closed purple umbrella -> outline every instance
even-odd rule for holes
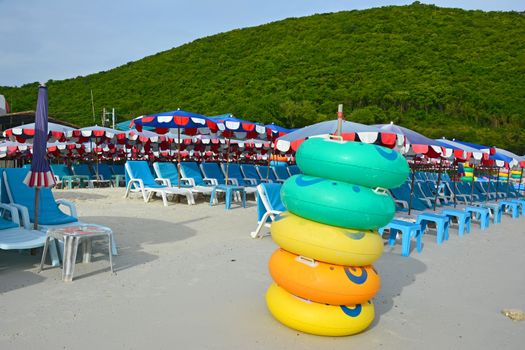
[[[28,186],[35,188],[34,230],[38,229],[38,197],[40,188],[49,188],[55,185],[55,180],[46,157],[47,153],[48,123],[48,107],[47,88],[42,85],[39,88],[37,104],[37,108],[35,116],[35,132],[33,144],[33,152],[31,168],[23,182]]]

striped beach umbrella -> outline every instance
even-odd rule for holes
[[[55,185],[55,180],[46,157],[47,153],[48,125],[48,105],[47,88],[44,86],[40,86],[39,88],[35,118],[35,131],[33,143],[33,152],[31,168],[23,182],[28,186],[35,188],[34,230],[38,229],[38,197],[40,188],[49,188]]]

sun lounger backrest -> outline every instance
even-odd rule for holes
[[[295,175],[301,174],[301,172],[298,166],[296,165],[290,165],[289,167],[288,165],[288,170],[292,176]]]
[[[25,206],[28,210],[30,221],[34,222],[34,211],[35,189],[27,186],[23,182],[29,170],[21,168],[11,168],[4,171],[4,181],[6,190],[11,203],[19,204]],[[42,188],[39,192],[39,201],[38,212],[39,218],[38,223],[44,225],[55,225],[68,223],[77,221],[77,219],[71,216],[66,214],[60,210],[50,189],[46,188]]]
[[[109,165],[105,163],[99,163],[98,166],[98,174],[105,180],[111,180],[112,176],[112,174]],[[93,167],[93,168],[95,175],[97,171],[97,167],[96,163]]]
[[[210,162],[203,162],[205,163],[201,163],[201,168],[206,177],[209,178],[217,179],[217,180],[219,184],[223,184],[225,183],[225,179],[224,175],[221,170],[218,163]]]
[[[91,177],[92,175],[92,173],[90,169],[88,164],[74,164],[76,165],[72,165],[73,172],[77,175],[82,176],[86,176]]]
[[[264,214],[268,211],[277,211],[282,212],[287,211],[281,199],[280,192],[282,185],[275,183],[263,183],[258,186],[262,191],[258,189],[257,193],[258,197],[257,203],[258,221],[259,221],[263,218]]]
[[[261,179],[254,165],[250,164],[245,164],[241,165],[242,172],[243,172],[246,178],[250,178],[254,179],[258,182],[260,182]]]
[[[399,200],[404,201],[408,204],[410,204],[410,200],[411,192],[409,184],[406,182],[397,188],[394,188],[390,190],[394,197]],[[412,194],[412,201],[411,205],[412,209],[419,210],[423,211],[427,209],[427,206],[414,194]]]
[[[190,178],[194,179],[195,183],[195,185],[200,186],[205,186],[206,184],[204,180],[200,169],[196,162],[181,162],[181,169],[183,173],[185,178]]]
[[[112,165],[111,166],[111,170],[114,175],[125,175],[125,168],[123,164],[114,164]]]
[[[50,166],[52,171],[54,175],[58,176],[59,179],[62,179],[62,177],[67,176],[72,176],[73,174],[71,170],[67,165],[61,164],[51,164]]]
[[[258,165],[257,168],[262,179],[266,180],[267,179],[275,181],[277,180],[276,177],[271,168],[266,165]]]
[[[155,162],[153,165],[157,177],[161,178],[170,179],[171,182],[175,181],[175,184],[178,180],[178,176],[177,167],[175,163],[169,162]]]
[[[146,161],[127,161],[125,166],[127,174],[131,179],[141,179],[146,187],[163,187],[156,183],[148,164]]]
[[[282,180],[285,180],[290,177],[290,176],[287,170],[287,166],[273,166],[272,168],[277,175],[278,178]]]

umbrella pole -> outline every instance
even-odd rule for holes
[[[506,199],[508,199],[509,193],[510,176],[511,175],[510,164],[509,164],[507,180],[506,187]]]
[[[268,156],[268,165],[267,170],[266,181],[268,184],[269,180],[270,166],[271,161],[272,151],[273,150],[271,146],[271,142],[270,144],[270,148]]]
[[[414,158],[414,162],[411,167],[412,172],[411,185],[411,189],[410,193],[409,202],[408,215],[411,215],[412,199],[413,197],[415,177],[415,168],[414,170],[415,164],[415,160]]]
[[[496,180],[496,201],[498,200],[499,194],[498,192],[499,188],[499,171],[500,171],[499,167],[497,167]]]
[[[39,192],[40,188],[36,187],[35,190],[34,217],[34,227],[33,225],[34,230],[38,230],[38,210],[39,196]]]
[[[471,194],[470,203],[472,206],[473,202],[473,194],[474,190],[475,176],[475,165],[473,165],[473,175],[471,185]]]
[[[180,188],[181,178],[181,169],[180,164],[181,160],[180,156],[181,151],[180,134],[180,127],[177,128],[178,132],[178,137],[177,141],[178,145],[177,164],[178,182],[178,188]]]
[[[441,180],[442,166],[442,158],[440,158],[439,166],[438,171],[438,176],[436,189],[434,201],[433,207],[433,211],[436,211],[436,206],[438,194],[440,184]]]
[[[521,188],[522,184],[521,184],[523,177],[523,166],[521,169],[520,179],[518,183],[518,198],[522,197],[521,196]]]
[[[230,140],[231,136],[229,136],[227,140],[227,146],[226,163],[227,161],[226,170],[225,185],[228,185],[229,169],[229,162],[230,144]]]
[[[456,197],[457,189],[458,171],[457,167],[455,173],[455,174],[453,178],[453,188],[454,204],[454,208],[456,208],[457,204],[457,195]]]

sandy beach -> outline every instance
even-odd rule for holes
[[[109,226],[114,231],[119,253],[114,260],[116,274],[110,275],[105,244],[101,242],[94,246],[94,261],[89,264],[77,264],[73,283],[61,282],[61,269],[49,267],[41,273],[37,273],[40,256],[23,255],[12,251],[0,251],[0,349],[333,349],[519,349],[525,346],[525,322],[512,321],[500,313],[503,308],[525,309],[525,218],[513,219],[505,215],[502,223],[482,232],[476,223],[469,235],[458,237],[456,229],[452,227],[450,240],[438,247],[433,231],[423,237],[424,247],[422,253],[413,252],[409,258],[400,256],[401,246],[385,247],[384,255],[375,265],[381,276],[381,290],[375,298],[376,320],[368,330],[356,336],[340,338],[328,338],[299,333],[280,324],[267,311],[264,295],[271,281],[266,264],[276,245],[269,236],[253,240],[249,234],[256,226],[256,203],[251,199],[246,210],[238,207],[226,212],[223,205],[211,207],[202,199],[194,207],[178,202],[164,208],[158,199],[146,204],[138,198],[123,199],[124,189],[55,190],[56,197],[75,201],[81,221]]]

